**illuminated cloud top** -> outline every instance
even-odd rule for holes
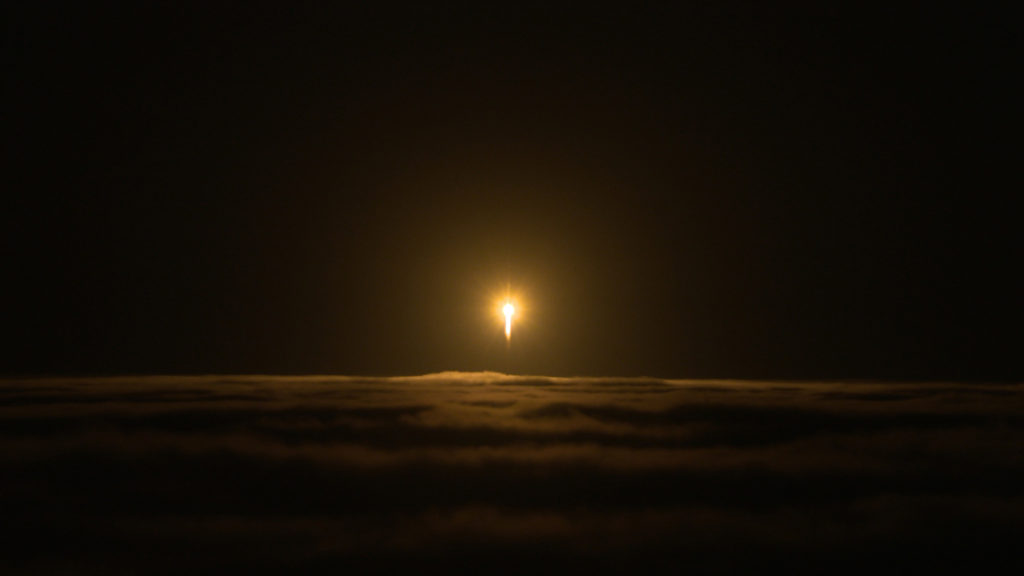
[[[800,562],[796,572],[862,571],[884,554],[888,567],[943,570],[950,561],[997,569],[1020,561],[1013,552],[1022,514],[1024,393],[1020,385],[960,385],[945,383],[674,381],[649,378],[554,378],[483,373],[440,373],[402,378],[234,376],[0,380],[0,504],[17,531],[9,533],[4,564],[26,571],[99,568],[147,572],[180,570],[197,560],[229,569],[262,572],[309,568],[411,569],[424,563],[457,562],[465,569],[525,570],[573,564],[599,572],[622,566],[743,572]]]

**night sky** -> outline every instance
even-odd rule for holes
[[[937,8],[929,4],[878,11],[833,5],[781,9],[728,3],[571,9],[545,5],[314,7],[286,3],[138,4],[24,2],[5,8],[5,149],[3,370],[11,374],[210,373],[414,374],[442,370],[484,370],[561,375],[644,375],[669,377],[1014,379],[1020,377],[1019,214],[1010,207],[1018,186],[1011,121],[1014,19],[978,7]],[[525,304],[521,327],[507,351],[493,299],[510,284]]]
[[[4,5],[4,167],[0,209],[3,273],[0,310],[0,568],[5,574],[663,574],[1023,573],[1019,539],[1024,529],[1024,393],[1019,175],[1018,19],[986,8],[913,5],[876,10],[830,2],[780,8],[724,2],[605,7],[477,3],[442,8],[383,3],[55,2]],[[517,306],[508,340],[500,310],[508,295]]]

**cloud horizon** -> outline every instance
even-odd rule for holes
[[[17,573],[95,568],[175,572],[198,556],[221,568],[271,572],[284,569],[357,567],[383,569],[424,565],[525,568],[527,558],[600,571],[675,566],[731,572],[806,560],[796,571],[855,570],[880,553],[907,567],[964,565],[984,552],[989,567],[1004,567],[1024,514],[1023,401],[1021,384],[814,382],[517,376],[491,372],[443,373],[399,377],[231,375],[0,379],[0,438],[4,510],[15,526],[5,561]]]

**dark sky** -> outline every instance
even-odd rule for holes
[[[1016,130],[1010,126],[1013,18],[976,9],[939,10],[929,4],[881,11],[827,7],[777,9],[715,2],[691,7],[558,9],[512,5],[441,10],[403,5],[368,8],[297,8],[288,3],[207,6],[29,3],[5,8],[5,198],[2,205],[4,371],[9,373],[114,372],[315,372],[393,374],[489,369],[536,373],[721,377],[1020,378],[1020,283],[1011,278],[1023,255],[1011,196],[1018,192]],[[509,281],[528,309],[508,353],[492,301]]]

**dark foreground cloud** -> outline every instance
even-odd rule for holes
[[[1022,564],[1015,550],[1024,526],[1024,390],[1019,384],[711,381],[673,381],[652,379],[519,377],[492,373],[447,373],[405,378],[230,376],[29,379],[0,381],[0,500],[5,526],[2,564],[12,573],[155,573],[311,570],[387,571],[431,567],[449,571],[636,571],[750,572],[771,568],[802,572],[1009,570]]]

